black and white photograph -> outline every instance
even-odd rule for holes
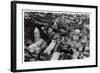
[[[92,67],[97,67],[97,19],[98,21],[97,16],[98,16],[97,11],[97,6],[87,5],[62,4],[58,3],[50,3],[34,2],[12,1],[11,6],[12,7],[11,10],[11,68],[12,72],[32,71],[46,70],[63,69],[79,68]]]
[[[25,62],[36,61],[43,61],[60,60],[67,60],[82,59],[89,58],[90,54],[90,50],[91,50],[89,46],[90,44],[90,17],[89,13],[85,13],[65,12],[61,12],[43,11],[37,12],[33,10],[35,12],[30,11],[28,12],[24,12],[24,60]]]

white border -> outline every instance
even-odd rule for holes
[[[96,13],[95,9],[91,8],[71,7],[67,7],[67,6],[65,7],[61,6],[63,7],[57,6],[53,6],[52,8],[52,6],[36,5],[21,4],[17,4],[17,23],[16,21],[17,25],[16,23],[17,29],[17,42],[16,40],[17,44],[16,50],[17,52],[17,62],[16,60],[17,64],[16,62],[17,66],[17,70],[28,69],[32,69],[45,68],[60,67],[65,67],[78,66],[93,65],[97,64],[96,63],[95,61],[96,57],[96,47],[95,42],[96,38],[95,40],[96,36],[95,38],[96,33],[95,29],[96,25],[95,21],[96,23],[95,15],[96,15],[95,11]],[[48,10],[53,11],[59,11],[74,12],[72,11],[76,12],[81,13],[79,12],[90,13],[90,57],[86,59],[76,60],[78,59],[73,60],[69,60],[57,61],[41,61],[33,62],[23,63],[22,60],[23,56],[22,55],[22,44],[23,46],[22,41],[22,33],[23,35],[22,28],[23,28],[22,21],[23,21],[22,16],[22,11],[23,9],[36,10],[41,10],[39,9],[44,10],[50,11]]]

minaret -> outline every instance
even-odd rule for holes
[[[40,33],[38,28],[36,27],[34,31],[34,36],[35,42],[39,41],[40,39]]]

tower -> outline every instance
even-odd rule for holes
[[[36,27],[34,31],[34,36],[35,42],[39,41],[40,39],[40,33],[38,28]]]

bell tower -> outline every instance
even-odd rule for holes
[[[34,30],[34,36],[35,42],[39,41],[40,39],[40,32],[38,28],[36,27]]]

